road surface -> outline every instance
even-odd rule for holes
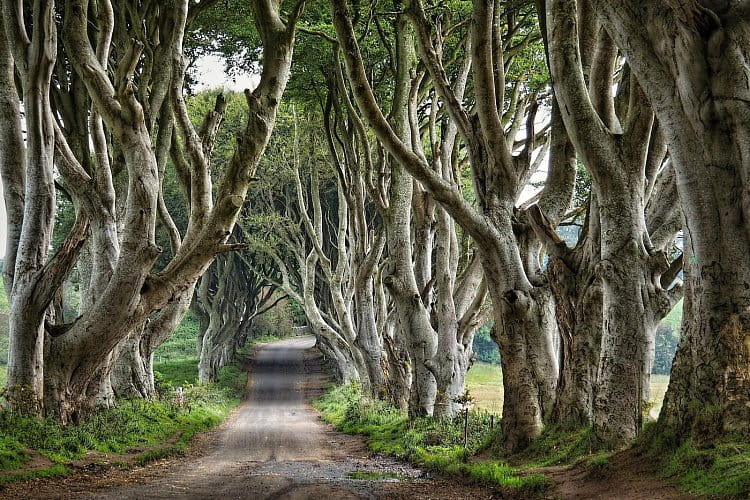
[[[242,406],[200,446],[204,449],[201,454],[129,471],[116,471],[88,478],[74,477],[57,483],[53,481],[30,484],[24,492],[14,488],[9,491],[30,498],[127,498],[150,499],[154,498],[219,499],[239,498],[262,499],[316,499],[395,498],[428,499],[492,498],[497,494],[491,490],[431,477],[426,473],[389,458],[374,455],[367,450],[361,438],[337,433],[321,422],[318,415],[309,405],[309,399],[320,393],[325,381],[319,359],[311,351],[315,339],[304,337],[268,344],[257,351],[250,377],[249,394]],[[375,479],[357,479],[364,472]]]

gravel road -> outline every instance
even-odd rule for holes
[[[182,458],[127,471],[117,470],[98,475],[78,474],[62,480],[31,483],[5,492],[29,498],[136,498],[140,499],[163,498],[202,499],[206,498],[295,499],[403,498],[420,499],[496,498],[500,495],[494,491],[438,478],[394,460],[370,453],[360,437],[339,434],[321,422],[317,414],[309,405],[309,400],[321,392],[326,380],[313,347],[314,339],[306,337],[271,343],[257,350],[250,378],[249,394],[242,406],[218,429],[196,446],[201,449]],[[351,476],[370,477],[374,479],[355,479]]]

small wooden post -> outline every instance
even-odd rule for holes
[[[467,405],[464,410],[464,432],[463,437],[464,457],[464,461],[466,461],[468,457],[467,446],[468,448],[468,430],[469,410]]]

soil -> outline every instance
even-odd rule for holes
[[[39,479],[0,486],[0,498],[46,499],[91,498],[99,499],[124,498],[163,498],[340,499],[380,498],[395,499],[480,499],[503,498],[503,492],[496,489],[467,484],[454,478],[444,478],[387,457],[370,452],[361,437],[341,434],[321,422],[309,401],[320,394],[328,380],[312,338],[304,337],[264,345],[254,352],[247,398],[220,427],[196,438],[184,456],[154,462],[145,466],[134,465],[133,456],[95,454],[69,465],[75,472],[63,478]],[[669,485],[640,471],[632,458],[625,457],[622,464],[613,461],[612,473],[596,476],[584,468],[558,467],[543,470],[557,485],[548,498],[565,499],[612,498],[629,499],[690,498]],[[36,466],[49,466],[43,459]]]
[[[315,339],[305,337],[268,344],[256,351],[251,373],[248,396],[241,406],[218,428],[196,439],[186,456],[158,461],[142,467],[133,465],[126,469],[99,461],[87,464],[74,464],[75,473],[63,478],[39,479],[0,487],[0,498],[133,498],[144,499],[157,498],[348,499],[371,498],[417,499],[500,498],[500,492],[438,477],[390,458],[370,453],[361,437],[340,434],[321,422],[309,401],[321,393],[327,381],[319,358],[311,348]],[[127,457],[118,456],[116,461],[128,463]]]
[[[669,500],[684,500],[701,498],[678,490],[671,482],[655,476],[653,470],[653,464],[639,456],[631,449],[612,456],[607,467],[596,468],[583,464],[541,468],[534,471],[543,473],[554,482],[555,487],[549,498],[570,500],[607,499],[648,500],[662,499]]]

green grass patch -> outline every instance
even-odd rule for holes
[[[676,303],[672,310],[664,317],[662,321],[670,325],[675,332],[680,332],[683,313],[683,299]]]
[[[213,394],[209,397],[199,391],[195,394],[188,389],[186,393],[187,407],[179,407],[167,401],[150,401],[141,400],[123,401],[117,407],[99,412],[75,425],[64,427],[52,421],[18,417],[7,412],[0,413],[0,434],[5,436],[0,442],[0,468],[4,470],[18,469],[27,459],[22,449],[31,449],[49,458],[52,462],[64,464],[83,457],[89,451],[120,454],[127,453],[129,449],[156,446],[177,436],[179,442],[185,443],[197,433],[209,429],[223,420],[233,406],[232,401],[227,395]]]
[[[75,425],[64,427],[50,420],[23,418],[7,412],[0,412],[0,483],[68,472],[64,465],[81,458],[91,451],[123,455],[141,452],[134,459],[135,463],[142,464],[165,457],[181,454],[195,435],[211,428],[223,421],[232,409],[238,405],[245,391],[248,376],[234,363],[220,370],[218,384],[199,386],[194,384],[197,373],[197,358],[155,364],[157,384],[162,397],[157,401],[135,400],[123,400],[114,408],[98,412]],[[3,474],[3,471],[19,470],[29,458],[24,450],[32,450],[48,458],[56,465],[52,468],[30,471],[26,474]],[[176,404],[174,390],[176,386],[183,386],[184,404]]]
[[[5,291],[5,287],[0,282],[0,313],[9,314],[9,304],[7,296]]]
[[[509,458],[513,463],[522,463],[526,467],[542,467],[574,463],[581,460],[590,459],[593,455],[598,454],[602,451],[603,447],[594,434],[593,429],[589,428],[580,428],[573,430],[565,430],[558,426],[547,426],[539,437],[530,444],[526,450]]]
[[[715,497],[737,497],[746,498],[750,497],[750,443],[737,441],[717,444],[714,448],[703,450],[698,449],[690,442],[685,443],[667,460],[663,471],[665,475],[677,477],[681,486],[689,492]]]
[[[0,474],[0,485],[7,484],[11,482],[42,478],[59,477],[67,475],[70,471],[67,467],[61,464],[56,464],[50,467],[35,470],[13,475],[4,475]]]
[[[397,456],[439,472],[462,476],[481,483],[486,483],[512,490],[527,497],[541,494],[551,484],[545,476],[538,474],[523,474],[503,461],[491,460],[476,461],[471,458],[489,446],[496,431],[493,427],[496,419],[494,415],[482,410],[470,413],[466,445],[464,449],[464,415],[451,419],[436,419],[427,417],[409,420],[406,412],[392,408],[383,402],[363,397],[355,384],[331,388],[312,404],[321,411],[324,420],[334,425],[337,430],[352,434],[362,434],[367,436],[367,443],[372,450]]]
[[[466,380],[466,387],[474,401],[474,407],[481,409],[486,410],[497,415],[502,415],[503,393],[502,372],[501,365],[482,362],[475,362],[467,373]]]
[[[475,362],[466,374],[466,387],[474,402],[474,407],[500,416],[502,415],[503,395],[502,370],[500,365],[481,362]],[[650,380],[650,418],[656,418],[661,410],[663,399],[669,383],[669,375],[658,375],[652,374]],[[680,302],[670,314],[678,314],[676,320],[679,328],[682,312],[682,302]]]
[[[170,387],[185,386],[197,384],[198,374],[198,359],[194,354],[192,357],[159,362],[154,363],[154,374],[157,385],[162,385]]]
[[[4,386],[6,378],[5,377],[7,368],[6,368],[8,357],[9,335],[9,304],[2,281],[0,279],[0,387]]]
[[[750,498],[750,443],[745,436],[739,435],[715,442],[709,447],[699,447],[690,439],[679,444],[675,435],[656,422],[647,426],[636,444],[649,459],[660,464],[659,471],[662,476],[675,479],[681,487],[688,492],[713,498]]]
[[[199,321],[192,309],[189,309],[182,321],[169,338],[157,348],[154,354],[154,359],[156,363],[196,358],[198,356],[197,339],[200,328]]]

